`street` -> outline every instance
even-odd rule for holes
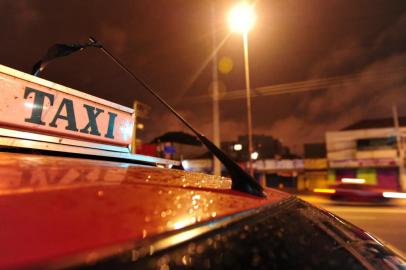
[[[402,201],[393,202],[393,203],[385,205],[361,204],[349,204],[339,203],[318,197],[314,196],[300,196],[302,199],[314,204],[329,211],[362,228],[376,236],[384,242],[406,254],[406,203]]]

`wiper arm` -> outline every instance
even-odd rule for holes
[[[162,104],[169,110],[184,124],[190,129],[215,157],[217,157],[227,170],[230,175],[232,182],[232,189],[242,192],[261,197],[265,197],[264,191],[260,184],[251,176],[245,171],[225,153],[201,133],[199,132],[193,127],[171,106],[154,91],[148,84],[138,77],[136,76],[113,55],[103,45],[96,41],[93,37],[89,37],[89,40],[94,46],[99,48],[111,59],[131,77],[140,84]]]

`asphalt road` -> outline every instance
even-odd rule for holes
[[[371,204],[360,204],[336,203],[327,199],[323,199],[315,196],[300,196],[302,199],[306,200],[335,214],[354,224],[371,233],[387,244],[399,250],[406,255],[406,200],[398,201],[383,205]]]

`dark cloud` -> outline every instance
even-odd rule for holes
[[[330,87],[316,93],[308,94],[301,99],[296,115],[277,121],[271,126],[270,130],[279,130],[274,133],[287,140],[292,146],[297,140],[307,142],[322,140],[326,131],[338,129],[362,119],[372,118],[391,117],[391,111],[392,105],[397,105],[401,114],[405,115],[406,98],[405,94],[406,84],[406,53],[392,45],[389,51],[387,46],[405,39],[405,32],[400,30],[406,27],[406,15],[402,15],[395,23],[377,34],[372,46],[362,49],[358,47],[359,42],[353,40],[334,50],[312,68],[312,77],[321,77],[329,71],[339,71],[349,66],[352,68],[359,64],[360,59],[368,59],[367,63],[353,71],[361,70],[359,74],[355,79],[351,77],[343,80],[341,84]]]
[[[9,13],[9,20],[4,20],[4,26],[3,24],[4,29],[10,30],[3,33],[11,33],[14,31],[26,31],[30,30],[30,25],[34,24],[39,21],[40,15],[35,8],[33,8],[31,1],[25,0],[19,1],[0,1],[0,9]]]

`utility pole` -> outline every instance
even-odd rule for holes
[[[401,134],[397,110],[397,106],[393,104],[392,108],[394,124],[396,134],[398,158],[397,161],[399,168],[399,177],[401,189],[402,191],[406,191],[406,181],[405,174],[404,161],[405,155],[404,148],[403,137]]]
[[[217,45],[216,36],[216,27],[215,4],[213,0],[211,3],[211,17],[212,25],[211,29],[212,33],[212,46],[213,50],[212,67],[212,96],[213,106],[212,110],[213,118],[213,142],[217,147],[221,148],[220,143],[220,127],[219,129],[220,123],[219,118],[219,95],[217,63],[218,61],[216,45]],[[221,168],[220,161],[213,155],[213,174],[219,176],[221,175]]]

